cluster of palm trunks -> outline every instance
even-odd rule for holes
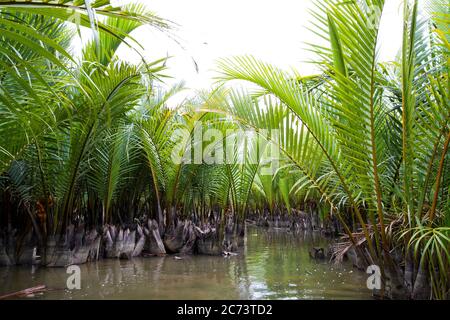
[[[183,220],[177,219],[175,224],[168,229],[154,219],[144,218],[130,225],[106,225],[101,228],[90,228],[83,224],[70,224],[63,235],[48,236],[45,243],[40,243],[32,229],[25,233],[14,230],[0,232],[0,265],[38,264],[50,267],[60,267],[75,264],[80,264],[105,258],[131,259],[140,256],[155,256],[169,254],[184,254],[219,255],[237,251],[245,244],[245,223],[265,228],[281,228],[293,231],[319,231],[327,235],[335,236],[342,232],[340,224],[334,219],[326,221],[321,221],[316,213],[308,213],[294,209],[291,214],[284,213],[272,214],[268,212],[248,212],[245,222],[231,216],[223,221],[197,222],[187,219]],[[317,259],[317,254],[313,253],[312,257]]]
[[[140,256],[155,256],[169,254],[192,254],[215,255],[237,251],[244,244],[245,230],[244,224],[238,223],[230,218],[221,229],[219,223],[200,223],[196,225],[190,220],[177,220],[174,226],[165,230],[156,220],[146,219],[129,226],[105,225],[101,230],[88,228],[82,224],[76,225],[70,224],[63,235],[49,236],[45,245],[40,244],[32,229],[24,235],[15,231],[0,233],[0,265],[37,264],[49,267],[61,267],[74,264],[80,264],[105,258],[131,259]]]
[[[326,236],[337,236],[343,233],[342,227],[338,220],[335,216],[330,216],[325,219],[321,219],[316,211],[312,211],[307,212],[293,208],[291,214],[284,212],[279,212],[275,214],[271,214],[267,211],[261,214],[259,211],[255,212],[249,212],[247,220],[261,227],[278,228],[286,228],[295,231],[320,231]]]

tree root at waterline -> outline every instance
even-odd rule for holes
[[[195,225],[191,220],[177,221],[175,226],[167,230],[162,238],[156,220],[149,219],[143,222],[128,226],[106,225],[100,230],[86,228],[83,224],[77,226],[70,224],[63,235],[53,235],[48,237],[44,248],[39,247],[37,239],[32,230],[20,238],[15,232],[0,234],[0,265],[36,264],[48,267],[63,267],[75,264],[82,264],[104,258],[115,259],[130,259],[141,256],[160,256],[168,253],[172,254],[189,255],[193,254],[216,255],[236,251],[243,246],[243,240],[245,236],[245,229],[240,226],[229,225],[225,228],[225,232],[221,232],[218,225],[205,224]],[[46,253],[41,257],[36,252]]]

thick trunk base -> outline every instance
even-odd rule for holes
[[[146,254],[155,255],[162,255],[167,254],[162,240],[160,235],[158,223],[154,220],[148,220],[147,225],[144,229],[145,236],[146,238],[143,252]]]
[[[83,264],[92,261],[98,260],[98,254],[101,242],[101,237],[96,230],[86,231],[83,226],[78,227],[76,231],[74,226],[72,225],[67,228],[66,234],[63,236],[64,242],[61,243],[61,236],[50,236],[47,241],[45,262],[44,260],[43,264],[49,267],[63,267],[75,264]]]
[[[131,258],[141,255],[145,245],[145,239],[144,230],[139,225],[135,226],[136,230],[130,230],[130,228],[125,228],[117,227],[112,225],[104,227],[104,233],[103,237],[104,245],[104,256],[108,258],[133,259]]]
[[[197,253],[205,255],[221,255],[222,251],[221,238],[218,232],[217,228],[208,225],[202,228],[196,227],[197,239]]]

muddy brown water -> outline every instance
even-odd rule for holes
[[[136,258],[130,261],[107,259],[81,266],[81,290],[65,290],[68,275],[65,268],[39,268],[28,266],[0,267],[0,296],[42,284],[53,290],[24,299],[252,299],[371,299],[371,292],[366,288],[367,274],[354,269],[347,263],[337,266],[324,262],[318,262],[309,258],[308,250],[313,246],[326,246],[327,241],[316,234],[293,234],[280,230],[267,230],[248,227],[246,246],[240,254],[232,257],[196,256],[185,257],[180,260],[171,255],[162,257]]]

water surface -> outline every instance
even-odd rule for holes
[[[294,235],[280,230],[266,230],[248,227],[246,248],[237,256],[232,257],[192,256],[176,260],[174,256],[141,258],[136,258],[130,261],[107,259],[81,266],[81,290],[65,290],[68,275],[64,268],[40,268],[25,266],[0,268],[0,295],[43,284],[53,290],[25,299],[371,299],[371,293],[366,286],[367,275],[346,264],[339,267],[323,262],[311,260],[307,251],[313,246],[326,246],[326,241],[317,234]]]

